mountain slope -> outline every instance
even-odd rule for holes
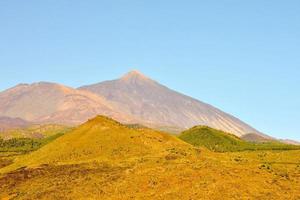
[[[156,82],[136,71],[132,71],[124,76],[120,79],[83,87],[76,89],[64,86],[59,84],[43,82],[31,84],[22,84],[7,90],[0,93],[0,116],[5,116],[15,118],[19,118],[38,123],[56,123],[68,125],[79,124],[99,114],[111,117],[123,123],[136,123],[164,130],[171,130],[178,132],[196,125],[205,125],[241,136],[250,133],[262,134],[256,130],[238,119],[210,105],[179,93],[168,88]]]
[[[123,122],[130,121],[131,118],[122,114],[103,98],[99,96],[86,91],[81,91],[55,83],[39,82],[41,83],[27,84],[21,84],[17,86],[0,93],[0,115],[11,117],[16,117],[35,122],[42,123],[76,124],[82,123],[88,119],[99,114],[110,116]]]
[[[0,117],[0,132],[3,131],[5,131],[11,129],[19,128],[23,128],[29,125],[30,123],[24,120],[19,118],[14,118],[6,117],[2,116],[4,117]]]
[[[136,71],[132,71],[124,76],[120,79],[81,87],[81,90],[89,91],[99,95],[114,103],[119,110],[128,115],[131,115],[138,119],[142,120],[144,124],[153,127],[178,127],[184,129],[192,127],[196,125],[205,125],[233,133],[238,136],[239,136],[249,133],[256,133],[260,134],[258,131],[236,118],[212,106],[174,91],[156,82]]]
[[[300,142],[294,140],[286,139],[280,139],[279,141],[286,144],[296,145],[300,145]]]
[[[250,142],[254,142],[259,143],[266,142],[277,141],[275,140],[277,139],[266,136],[264,137],[263,135],[259,135],[254,133],[250,133],[245,135],[244,135],[240,138],[243,140]]]

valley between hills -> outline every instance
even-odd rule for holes
[[[21,199],[121,199],[171,199],[202,199],[206,200],[233,199],[300,199],[300,146],[298,142],[289,140],[280,140],[259,131],[239,119],[208,104],[171,90],[137,71],[133,71],[118,79],[81,87],[76,89],[58,84],[44,82],[29,84],[21,84],[0,93],[0,200]]]

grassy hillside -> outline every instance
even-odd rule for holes
[[[4,140],[0,138],[0,152],[12,152],[25,153],[27,152],[34,151],[49,143],[64,134],[65,133],[61,132],[59,133],[55,133],[57,134],[48,137],[39,139],[35,138],[14,138],[6,140]]]
[[[74,130],[60,137],[36,151],[25,155],[21,155],[8,159],[0,154],[0,199],[101,199],[105,200],[116,199],[143,199],[147,200],[158,199],[170,200],[177,199],[202,199],[207,200],[230,199],[300,199],[300,151],[260,151],[225,153],[216,153],[203,148],[196,148],[175,137],[156,131],[139,127],[129,128],[113,120],[103,117],[97,117]],[[232,138],[237,139],[233,136],[228,136]]]
[[[0,137],[0,152],[7,152],[24,153],[34,151],[49,143],[59,137],[72,130],[72,128],[67,127],[59,125],[34,125],[27,128],[21,128],[7,131],[1,134],[3,138]]]
[[[261,150],[293,150],[300,149],[300,146],[290,145],[285,144],[277,142],[258,143],[248,142],[241,139],[231,134],[218,130],[205,126],[197,126],[183,132],[179,137],[182,140],[195,146],[200,146],[208,148],[210,150],[220,152],[246,151]]]
[[[134,159],[149,156],[160,155],[174,157],[179,156],[182,154],[186,155],[193,153],[193,148],[177,138],[160,132],[149,129],[133,129],[119,123],[109,118],[101,116],[98,116],[75,129],[35,152],[32,153],[17,161],[12,167],[33,166],[37,166],[43,164],[57,163],[58,164],[67,164],[82,163],[94,161],[115,160],[117,161],[121,159],[128,158]]]

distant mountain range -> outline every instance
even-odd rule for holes
[[[79,124],[99,114],[108,116],[123,123],[132,124],[140,124],[154,128],[181,130],[189,128],[198,125],[205,125],[241,136],[252,133],[265,136],[244,122],[208,104],[179,93],[168,88],[149,78],[137,71],[133,71],[116,80],[107,81],[74,89],[60,84],[43,82],[28,84],[21,84],[0,93],[0,116],[4,116],[13,118],[17,118],[36,123],[53,123],[73,125]]]

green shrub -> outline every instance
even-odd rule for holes
[[[208,148],[210,150],[218,152],[225,152],[244,151],[267,150],[293,150],[300,149],[300,146],[284,144],[279,142],[257,143],[249,142],[242,140],[236,136],[231,134],[205,126],[197,126],[183,132],[179,136],[179,138],[186,142],[198,147],[200,146]]]
[[[45,138],[41,139],[25,138],[14,138],[6,140],[4,140],[0,138],[0,152],[28,152],[33,151],[38,149],[59,137],[63,135],[63,133],[59,133],[52,136]]]

